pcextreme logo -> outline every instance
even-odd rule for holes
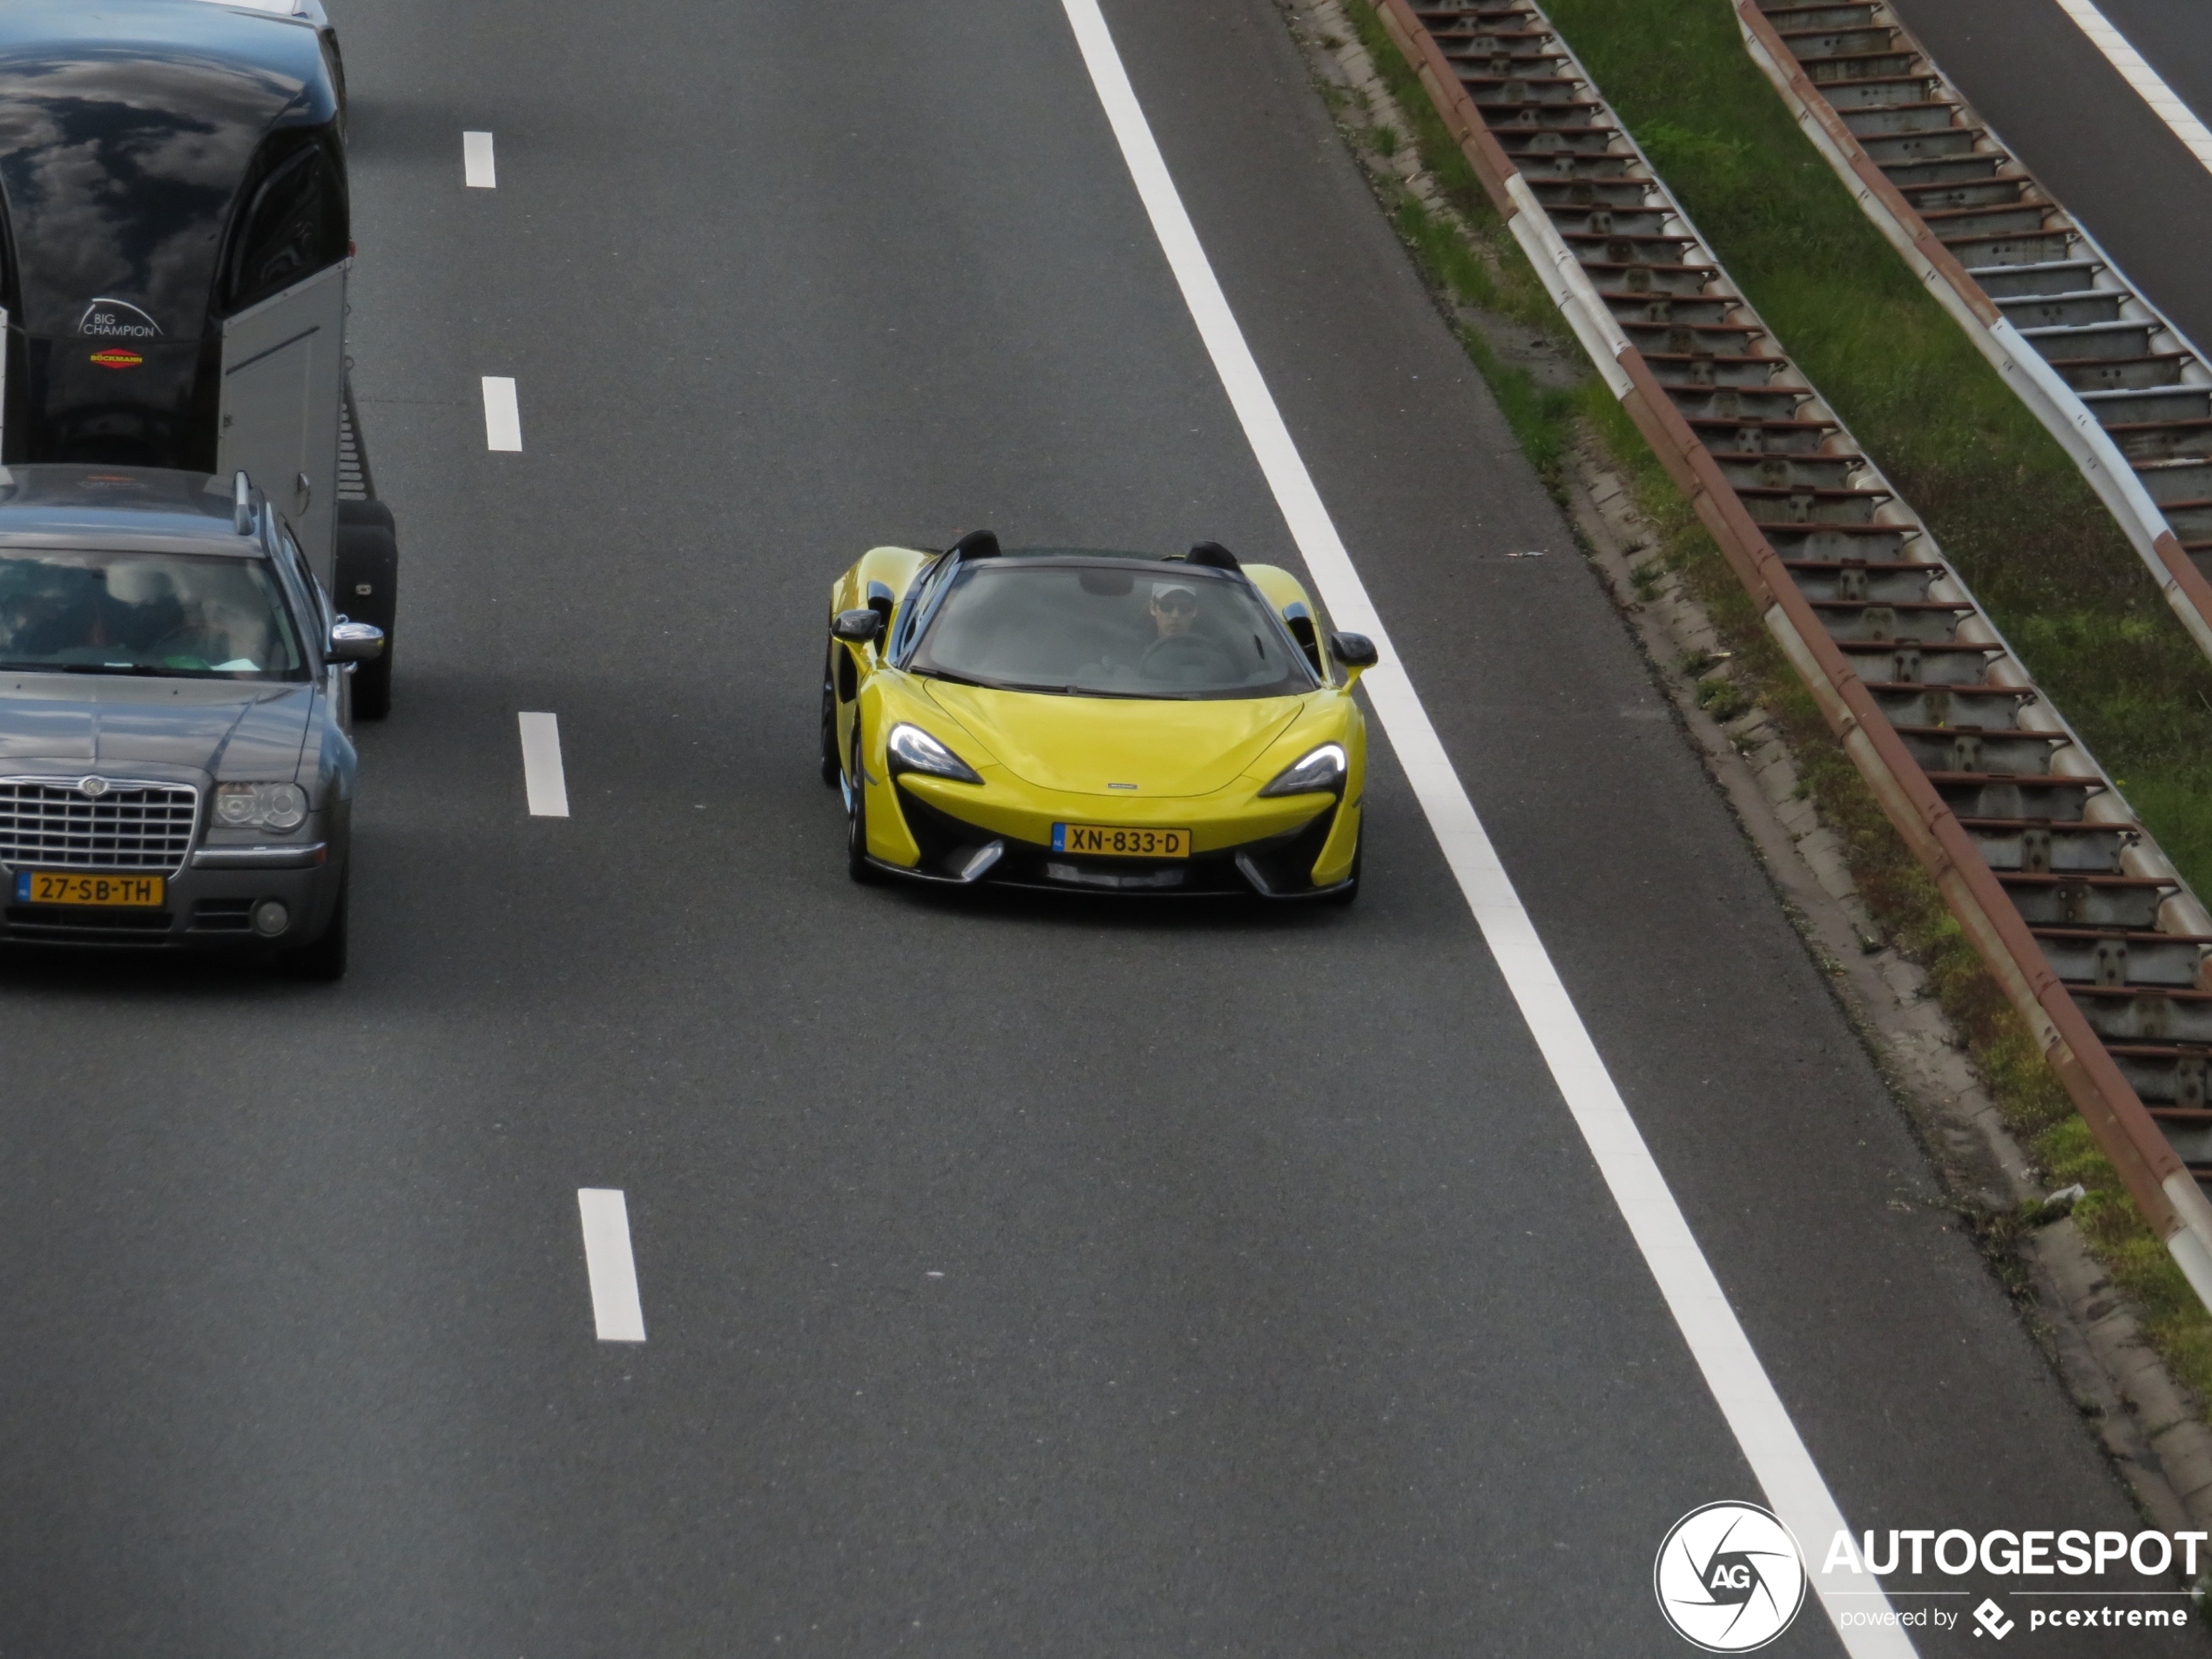
[[[1802,1555],[1792,1534],[1772,1513],[1757,1505],[1724,1501],[1703,1506],[1681,1518],[1665,1535],[1654,1564],[1654,1589],[1662,1614],[1675,1630],[1691,1644],[1711,1653],[1742,1653],[1764,1647],[1787,1630],[1806,1599],[1807,1577]]]

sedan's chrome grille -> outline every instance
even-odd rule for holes
[[[192,846],[199,793],[194,786],[108,780],[101,792],[88,795],[76,782],[0,778],[0,861],[11,867],[172,872],[180,869]]]

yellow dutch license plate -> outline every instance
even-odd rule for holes
[[[1053,851],[1095,855],[1175,859],[1189,858],[1191,851],[1191,833],[1184,828],[1139,828],[1069,823],[1053,826]]]
[[[118,907],[150,907],[161,906],[165,897],[165,878],[153,876],[33,871],[19,873],[16,879],[16,901],[37,904]]]

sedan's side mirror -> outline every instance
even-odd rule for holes
[[[326,652],[327,661],[342,664],[374,661],[381,656],[385,644],[385,635],[382,630],[372,624],[342,619],[333,626]]]
[[[833,637],[846,644],[861,645],[873,642],[880,632],[883,618],[880,611],[872,608],[860,608],[840,612],[833,619],[831,631]]]
[[[1379,659],[1378,649],[1368,637],[1356,633],[1340,632],[1331,634],[1328,642],[1330,654],[1339,664],[1350,670],[1363,670],[1375,665]]]

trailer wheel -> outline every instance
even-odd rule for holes
[[[357,719],[381,719],[389,712],[395,638],[398,562],[395,529],[389,509],[377,500],[338,502],[334,579],[332,604],[340,613],[381,628],[385,635],[384,650],[376,660],[357,665],[353,675],[352,711]]]

